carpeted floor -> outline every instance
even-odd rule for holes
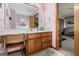
[[[37,53],[30,55],[33,56],[73,56],[73,54],[71,54],[68,52],[62,49],[56,50],[52,48],[48,48],[46,49],[41,51]]]
[[[38,52],[31,55],[29,56],[71,56],[73,55],[69,54],[69,52],[67,52],[61,49],[60,50],[56,50],[52,48],[49,48],[42,50]],[[22,56],[21,52],[19,51],[17,52],[16,52],[9,54],[10,55],[4,54],[3,56]],[[2,55],[1,55],[1,56],[2,56]]]
[[[66,40],[62,41],[62,45],[61,49],[62,49],[72,54],[73,54],[74,50],[73,52],[74,48],[74,41],[72,37],[66,37],[65,35]]]
[[[42,50],[38,52],[31,55],[29,56],[72,56],[72,55],[65,51],[61,49],[60,50],[56,50],[52,48],[49,48]],[[16,52],[16,53],[9,54],[9,56],[22,56],[20,52]]]
[[[31,55],[32,56],[51,56],[55,53],[52,49],[48,48],[49,49],[45,49],[41,51]]]

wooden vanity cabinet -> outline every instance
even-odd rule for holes
[[[29,39],[31,40],[28,40],[28,54],[33,54],[31,53],[35,52],[35,44],[33,39]]]
[[[52,33],[50,32],[43,32],[45,33],[40,33],[32,34],[28,34],[28,40],[27,45],[28,49],[27,47],[28,55],[29,55],[36,52],[41,50],[42,49],[47,48],[51,46],[52,46]]]
[[[3,43],[4,41],[4,37],[2,36],[0,36],[0,43]]]
[[[37,33],[27,34],[15,35],[5,36],[6,41],[7,40],[6,42],[10,43],[14,42],[12,43],[21,41],[20,39],[22,38],[25,39],[25,50],[24,51],[26,55],[29,55],[36,52],[41,50],[45,48],[47,48],[51,46],[52,46],[52,32],[44,32],[40,33]],[[4,37],[0,36],[0,42],[2,42],[4,38]],[[20,41],[18,41],[18,40],[19,40]]]
[[[28,50],[29,48],[28,53],[31,54],[40,50],[41,50],[41,42],[40,38],[36,39],[32,39],[28,40],[28,47],[29,45]]]
[[[41,50],[41,38],[37,38],[39,39],[35,39],[35,50],[37,51]]]
[[[52,46],[52,32],[44,32],[46,33],[42,33],[42,48],[46,48]]]
[[[41,34],[39,33],[35,33],[37,34],[29,34],[28,37],[28,54],[31,54],[40,50],[41,50]]]

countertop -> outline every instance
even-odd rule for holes
[[[12,35],[21,34],[30,34],[35,33],[48,32],[52,32],[49,30],[43,30],[45,31],[40,30],[36,30],[30,31],[32,30],[25,30],[13,29],[9,29],[7,30],[6,30],[2,32],[0,32],[0,36],[8,35]]]

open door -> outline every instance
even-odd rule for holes
[[[79,4],[74,4],[74,52],[76,56],[79,56]]]

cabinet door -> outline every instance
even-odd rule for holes
[[[35,52],[35,40],[34,39],[30,39],[29,41],[28,39],[28,53],[31,54],[34,52]]]
[[[37,51],[41,50],[41,38],[37,38],[39,39],[35,39],[35,51]]]
[[[46,42],[49,41],[49,37],[48,36],[46,37],[42,37],[42,42]]]
[[[47,48],[48,46],[48,42],[44,42],[46,43],[42,43],[42,48]]]
[[[28,40],[28,54],[31,54],[40,50],[41,50],[41,38],[35,38],[37,39],[32,39]]]

